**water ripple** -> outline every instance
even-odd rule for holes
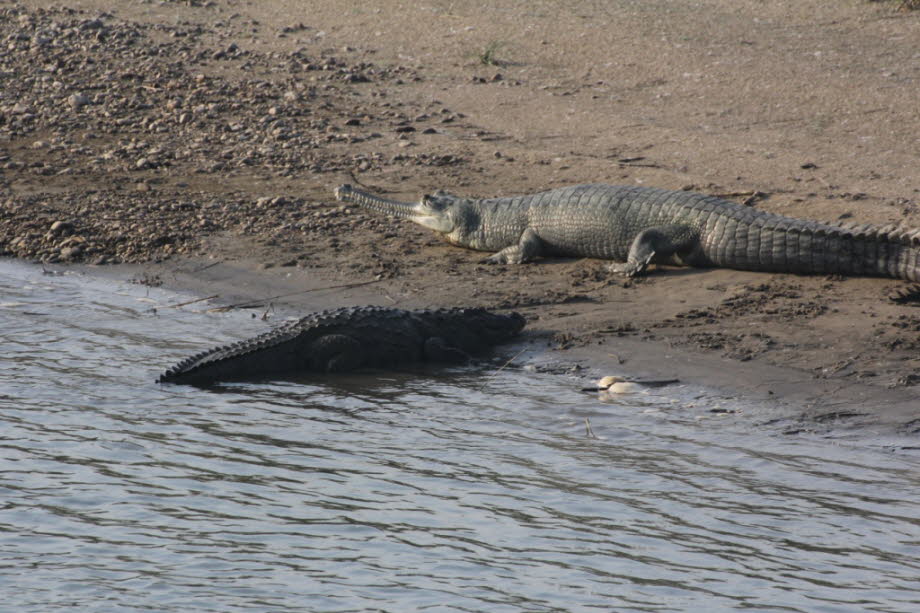
[[[466,370],[227,384],[211,390],[152,384],[158,371],[190,351],[267,327],[243,313],[217,314],[162,308],[182,298],[154,289],[106,283],[81,275],[46,277],[31,267],[7,263],[0,268],[0,327],[7,360],[0,374],[0,583],[7,610],[168,611],[403,611],[429,609],[459,611],[728,611],[914,611],[920,603],[920,463],[915,458],[816,441],[770,439],[723,420],[717,429],[694,420],[690,404],[708,401],[705,391],[678,388],[631,403],[600,404],[567,379],[505,371],[488,375]],[[600,439],[585,438],[583,420],[587,415]]]

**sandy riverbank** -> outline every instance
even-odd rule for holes
[[[558,360],[589,364],[598,370],[667,375],[804,407],[813,428],[846,424],[914,432],[920,422],[920,310],[886,300],[899,281],[670,269],[625,284],[596,261],[550,260],[519,267],[482,265],[480,254],[448,246],[424,230],[343,207],[334,201],[331,189],[345,181],[409,201],[438,188],[475,196],[522,193],[582,182],[642,184],[723,194],[765,210],[806,218],[920,226],[920,168],[917,164],[919,68],[914,41],[920,38],[920,12],[895,12],[890,3],[728,2],[639,4],[628,2],[500,2],[485,10],[472,2],[435,3],[409,11],[397,3],[317,2],[305,14],[299,2],[121,3],[74,1],[67,10],[32,1],[0,4],[0,250],[6,255],[55,263],[85,263],[235,302],[289,294],[274,301],[299,309],[371,302],[409,307],[471,304],[521,310]],[[352,287],[298,294],[301,289],[343,285]]]

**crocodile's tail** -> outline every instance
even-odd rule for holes
[[[285,366],[289,367],[293,362],[285,346],[300,333],[294,322],[290,323],[274,330],[263,333],[253,338],[215,347],[186,358],[167,370],[158,377],[156,383],[189,383],[212,382],[223,379],[230,379],[242,376],[250,376],[284,370]]]

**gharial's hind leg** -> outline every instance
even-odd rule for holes
[[[698,243],[698,235],[690,226],[682,225],[668,225],[648,228],[639,233],[632,242],[626,263],[612,263],[607,270],[629,277],[640,275],[644,273],[653,259],[660,262],[666,261],[677,253],[683,253],[691,251]]]
[[[507,247],[483,260],[484,262],[493,263],[498,263],[519,264],[533,260],[540,255],[543,246],[542,241],[533,229],[528,228],[522,234],[517,244]]]

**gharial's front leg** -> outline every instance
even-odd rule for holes
[[[543,248],[542,241],[533,229],[528,228],[522,234],[517,244],[511,245],[482,260],[489,263],[498,263],[519,264],[533,260],[540,255]]]
[[[698,234],[691,226],[683,225],[667,225],[648,228],[640,232],[634,239],[631,245],[626,263],[612,263],[607,270],[629,277],[633,277],[644,273],[652,261],[665,262],[674,256],[691,252],[698,244]]]

